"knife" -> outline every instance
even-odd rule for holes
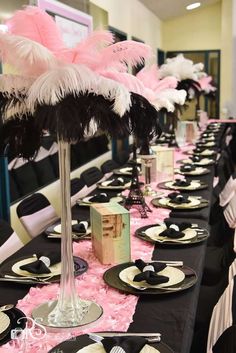
[[[143,337],[147,338],[148,342],[160,342],[161,340],[161,334],[159,333],[140,333],[116,332],[103,332],[97,333],[91,333],[89,334],[89,338],[97,342],[97,343],[101,342],[102,339],[106,337],[126,337],[130,336]]]

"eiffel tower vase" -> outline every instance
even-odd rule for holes
[[[146,204],[145,199],[141,190],[140,187],[139,179],[138,174],[138,170],[137,163],[134,163],[133,166],[132,173],[132,177],[130,189],[129,194],[125,201],[125,208],[129,210],[132,208],[136,208],[139,212],[141,216],[141,218],[148,218],[147,213],[148,212],[152,212],[148,205]]]

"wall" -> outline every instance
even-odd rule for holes
[[[197,10],[190,12],[183,16],[171,19],[163,22],[163,49],[167,51],[182,50],[191,50],[220,49],[221,45],[221,2],[216,3],[216,4]]]
[[[233,36],[232,45],[233,45],[232,52],[233,50],[232,57],[232,88],[230,114],[235,117],[236,117],[236,74],[236,0],[233,0],[233,12],[232,10],[233,16]]]
[[[91,0],[91,2],[108,12],[109,20],[109,25],[127,33],[129,39],[134,36],[142,40],[147,44],[149,44],[154,50],[156,53],[156,49],[162,47],[161,33],[161,29],[162,23],[157,16],[156,16],[137,0],[122,1],[114,0]]]
[[[231,110],[232,88],[232,78],[233,74],[232,71],[233,63],[232,59],[233,51],[233,44],[232,21],[233,17],[232,4],[232,0],[222,0],[222,20],[221,25],[222,29],[221,34],[221,104],[222,108],[226,108],[225,114],[226,115],[222,117],[227,117],[232,114]]]

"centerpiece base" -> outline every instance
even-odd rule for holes
[[[80,298],[79,300],[85,303],[87,307],[85,312],[81,319],[72,319],[76,316],[76,312],[73,312],[72,315],[66,315],[66,313],[64,318],[62,314],[63,313],[59,313],[63,318],[62,320],[56,320],[52,314],[52,312],[56,310],[56,306],[58,302],[57,300],[43,303],[32,311],[32,318],[43,326],[63,329],[68,328],[79,327],[83,326],[88,325],[98,320],[103,314],[103,310],[101,306],[96,303],[92,301],[82,301]],[[82,308],[78,307],[78,318],[80,315],[81,309]]]

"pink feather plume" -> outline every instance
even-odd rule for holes
[[[104,47],[109,45],[113,43],[114,39],[112,33],[108,31],[104,31],[95,31],[92,33],[85,39],[79,43],[76,47],[69,49],[64,50],[59,54],[67,63],[71,63],[84,64],[92,68],[97,63],[98,59],[98,54]]]
[[[105,48],[101,51],[101,54],[96,70],[102,70],[108,68],[106,67],[111,67],[116,68],[116,65],[120,66],[120,63],[125,63],[134,66],[143,62],[147,58],[151,57],[153,54],[151,47],[142,43],[127,40],[127,41],[118,42]]]
[[[137,77],[143,82],[144,86],[149,88],[151,89],[157,93],[165,89],[172,88],[176,88],[178,82],[176,78],[172,76],[165,77],[164,79],[160,79],[159,77],[158,68],[155,64],[150,67],[145,67],[141,70],[138,72]]]
[[[212,77],[210,76],[204,76],[198,80],[198,82],[200,86],[202,91],[206,91],[208,93],[216,90],[216,86],[215,88],[211,83],[212,81]]]
[[[7,21],[7,24],[11,33],[13,34],[22,36],[37,42],[50,50],[55,53],[63,49],[64,45],[60,32],[51,16],[37,7],[29,6],[23,10],[17,11],[12,18]]]
[[[136,77],[128,73],[109,71],[104,71],[99,73],[105,77],[113,80],[123,84],[130,92],[133,92],[143,96],[150,101],[154,101],[156,98],[156,96],[152,90],[145,88],[145,87],[141,81]]]

